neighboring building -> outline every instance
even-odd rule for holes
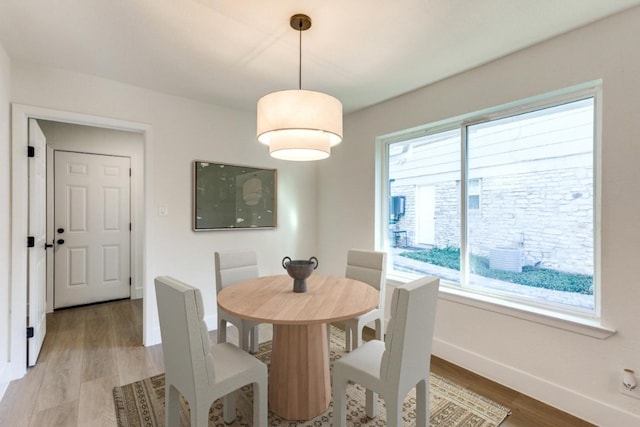
[[[512,118],[501,123],[470,129],[468,137],[470,144],[467,204],[469,215],[468,241],[474,255],[490,257],[493,250],[509,248],[513,256],[521,258],[522,265],[538,266],[574,273],[593,274],[593,212],[594,202],[593,179],[593,105],[589,99],[557,108],[552,112]],[[417,138],[395,144],[390,153],[390,196],[404,196],[404,213],[395,217],[390,226],[394,245],[420,248],[439,247],[460,247],[460,133],[454,130]]]

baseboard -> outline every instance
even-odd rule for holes
[[[148,347],[154,345],[161,344],[161,333],[159,325],[156,325],[154,328],[147,332],[144,336],[144,340],[143,345]]]
[[[1,401],[6,391],[11,380],[10,365],[9,363],[5,363],[0,370],[0,399]]]
[[[640,426],[640,417],[625,410],[594,399],[567,388],[532,375],[531,374],[488,358],[442,340],[435,338],[433,342],[433,354],[443,359],[467,369],[496,382],[596,425],[607,426]]]
[[[142,287],[134,287],[133,289],[132,287],[132,292],[131,299],[136,299],[143,298],[144,292],[144,288]]]
[[[205,316],[204,319],[206,326],[207,324],[207,328],[209,331],[216,330],[217,330],[217,314],[210,314],[212,315]]]

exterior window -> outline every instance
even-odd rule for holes
[[[470,179],[467,191],[468,197],[468,201],[467,208],[471,211],[478,211],[480,208],[480,197],[481,193],[480,188],[480,179]]]
[[[403,215],[396,215],[387,222],[391,274],[409,279],[426,274],[439,276],[445,286],[458,287],[472,293],[487,294],[508,300],[591,316],[596,313],[595,252],[594,169],[595,95],[589,95],[541,106],[494,112],[490,119],[459,121],[434,132],[427,128],[419,137],[414,129],[405,139],[401,136],[383,144],[386,150],[389,201],[403,197]]]

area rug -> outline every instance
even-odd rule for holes
[[[509,414],[510,410],[486,398],[452,383],[437,375],[431,373],[429,395],[430,425],[441,427],[485,427],[498,426]],[[113,394],[119,427],[164,427],[164,402],[165,398],[164,373],[149,378],[114,388]],[[386,413],[383,399],[378,399],[378,416],[372,420],[365,415],[365,389],[356,384],[350,384],[347,390],[347,426],[386,426]],[[252,418],[252,386],[247,386],[242,388],[236,400],[237,419],[231,426],[251,426]],[[331,404],[326,412],[311,420],[300,422],[286,421],[269,411],[269,426],[303,427],[330,426],[333,409]],[[331,339],[331,365],[344,354],[344,333],[332,328]],[[410,426],[415,425],[415,388],[406,397],[403,407],[403,425]],[[209,427],[224,427],[221,400],[216,400],[211,408],[209,415]],[[271,341],[261,344],[256,357],[269,365],[271,353]],[[189,427],[189,412],[188,403],[183,400],[181,407],[181,426]]]

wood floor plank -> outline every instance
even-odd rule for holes
[[[505,427],[520,427],[529,426],[552,427],[593,427],[593,424],[587,422],[557,409],[549,406],[540,401],[521,394],[514,400],[512,405],[517,412],[517,416],[512,418],[516,420],[516,423],[505,424]]]
[[[37,398],[43,381],[44,376],[48,368],[47,362],[40,362],[28,370],[27,374],[23,379],[11,382],[0,404],[0,426],[24,427],[28,427],[32,415],[36,406],[34,403],[34,397]]]
[[[44,341],[38,358],[36,363],[46,362],[50,355],[51,351],[55,349],[55,337],[58,330],[59,321],[60,317],[56,316],[52,313],[48,313],[46,317],[46,333]]]
[[[106,376],[83,382],[81,385],[80,397],[78,409],[78,426],[107,427],[112,427],[117,425],[114,402],[112,395],[114,384],[118,382],[117,374],[114,376]]]
[[[141,346],[137,347],[132,347],[116,348],[116,355],[118,370],[118,385],[123,385],[149,377],[156,373],[154,365],[145,348]]]
[[[164,365],[164,361],[163,357],[162,344],[146,347],[147,354],[153,371],[153,375],[165,372]]]
[[[105,318],[101,319],[97,318],[87,319],[84,341],[84,351],[82,367],[82,381],[88,381],[106,376],[118,376],[117,360],[115,354],[114,335],[109,314]]]
[[[77,421],[78,409],[78,400],[66,402],[60,405],[36,412],[32,418],[29,427],[69,427],[78,425]]]
[[[136,316],[131,302],[125,301],[115,301],[110,307],[110,315],[114,330],[117,331],[114,335],[116,347],[138,347],[142,345],[142,320],[141,316]]]
[[[61,320],[60,327],[55,336],[56,344],[50,355],[48,363],[50,368],[45,374],[37,401],[37,410],[40,411],[57,406],[70,401],[77,400],[80,393],[80,387],[82,368],[82,362],[84,354],[84,341],[86,322],[86,312],[78,310],[64,310]]]

